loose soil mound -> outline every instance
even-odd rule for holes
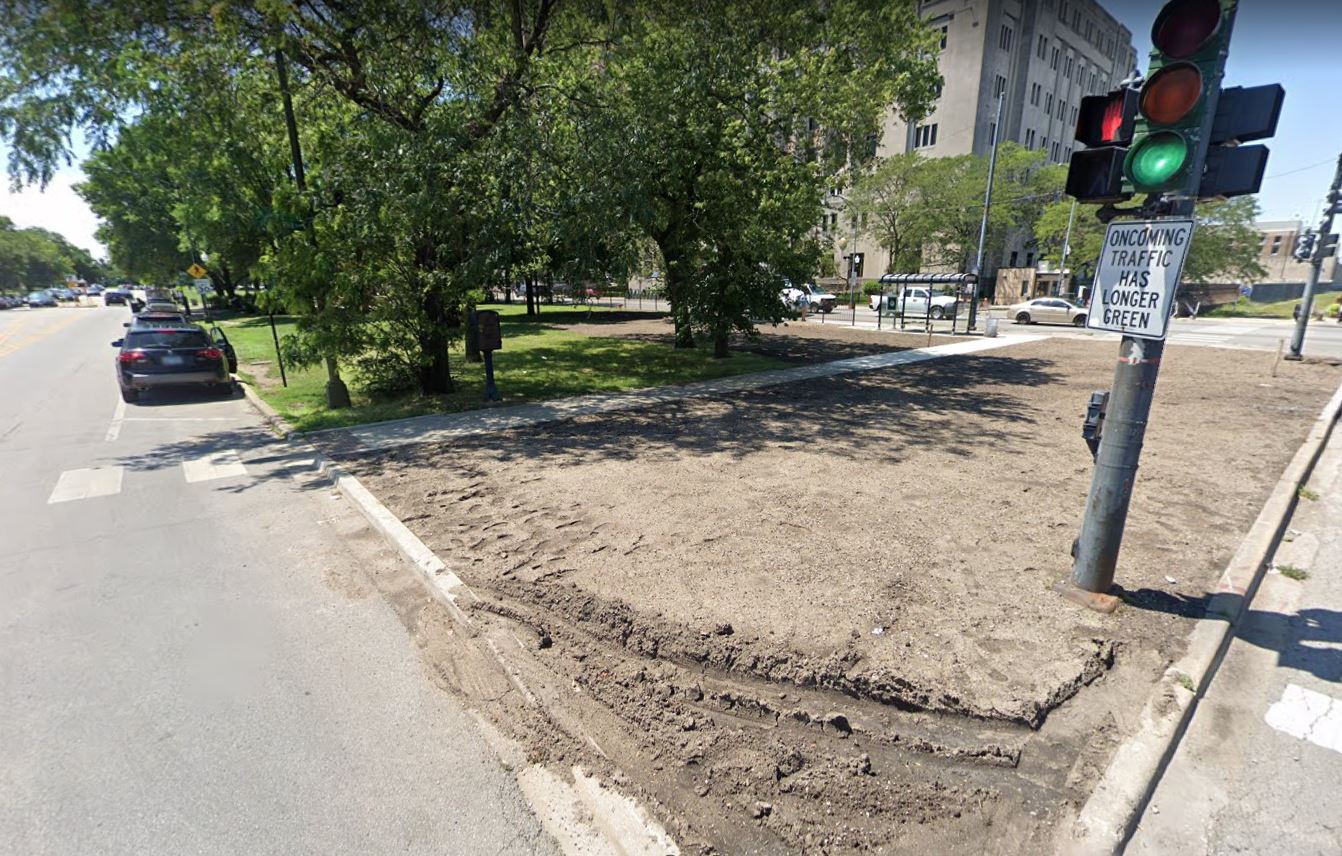
[[[486,609],[534,628],[550,665],[649,739],[650,781],[670,762],[698,797],[733,807],[792,847],[856,848],[918,842],[973,849],[1006,834],[1026,850],[1063,805],[1078,803],[1155,674],[1177,653],[1202,600],[1340,377],[1336,368],[1297,364],[1271,379],[1272,355],[1187,348],[1166,357],[1119,572],[1130,606],[1105,619],[1062,602],[1048,587],[1066,573],[1093,465],[1078,432],[1089,392],[1110,384],[1115,346],[1057,339],[976,356],[953,358],[718,399],[701,399],[474,438],[445,447],[411,447],[353,462],[353,469],[430,547],[486,598]],[[679,831],[723,848],[728,843],[689,820]],[[933,823],[913,837],[892,822]],[[1100,682],[1050,719],[1050,713],[1101,677]],[[963,827],[962,813],[999,825]]]

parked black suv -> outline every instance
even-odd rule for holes
[[[111,343],[120,349],[117,359],[118,380],[123,400],[133,403],[137,401],[141,391],[166,386],[199,386],[221,393],[231,393],[233,385],[226,354],[209,333],[197,326],[184,325],[175,327],[131,327],[122,338]]]

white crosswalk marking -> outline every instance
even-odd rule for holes
[[[247,471],[235,450],[222,450],[199,458],[183,462],[182,465],[186,481],[190,483],[247,475]]]
[[[1270,706],[1265,716],[1267,724],[1281,732],[1342,754],[1342,701],[1321,693],[1291,684],[1286,685],[1281,700]]]
[[[122,484],[123,468],[119,466],[74,469],[62,472],[55,487],[48,500],[48,504],[52,504],[118,494],[121,490]]]
[[[1185,333],[1181,332],[1173,335],[1171,340],[1177,343],[1198,344],[1207,344],[1211,345],[1224,344],[1229,342],[1231,337],[1227,335],[1210,335],[1194,333]]]

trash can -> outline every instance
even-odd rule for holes
[[[985,336],[991,338],[997,337],[998,333],[998,319],[994,318],[988,318],[985,322]]]

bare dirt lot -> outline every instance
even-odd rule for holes
[[[1202,601],[1342,374],[1328,365],[1291,365],[1271,379],[1272,354],[1177,347],[1167,353],[1119,570],[1126,606],[1107,618],[1071,606],[1048,588],[1066,573],[1093,464],[1078,432],[1089,392],[1109,385],[1116,348],[1113,344],[1054,340],[717,399],[700,399],[352,459],[349,467],[485,600],[483,612],[527,630],[543,667],[594,715],[554,712],[549,723],[582,721],[599,754],[570,741],[559,749],[544,727],[525,735],[537,757],[602,766],[655,805],[685,849],[731,852],[816,851],[1042,852],[1053,829],[1083,801],[1162,669],[1177,654]]]

